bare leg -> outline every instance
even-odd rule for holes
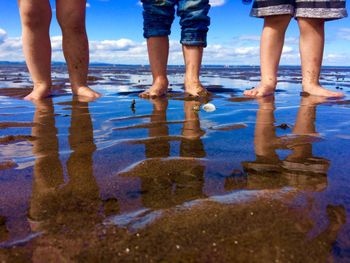
[[[341,97],[345,95],[340,92],[333,92],[326,89],[321,86],[319,82],[320,73],[323,56],[324,46],[324,19],[299,18],[298,22],[300,30],[300,49],[302,69],[302,73],[303,79],[302,81],[303,91],[311,95],[327,97]]]
[[[50,4],[48,0],[34,0],[30,1],[24,0],[18,0],[21,19],[22,28],[23,50],[27,65],[34,84],[33,91],[23,99],[30,100],[37,100],[46,97],[50,95],[51,81],[51,47],[49,35],[49,28],[52,16]]]
[[[153,82],[151,88],[140,94],[140,97],[146,98],[150,97],[154,98],[155,97],[160,97],[166,95],[168,87],[167,70],[167,66],[169,50],[169,40],[167,36],[162,37],[151,37],[147,39],[148,52],[151,69],[153,78]]]
[[[284,43],[285,33],[291,19],[291,15],[280,15],[276,16],[269,16],[265,18],[260,47],[261,81],[257,87],[250,90],[246,90],[243,94],[247,96],[258,97],[262,97],[270,95],[274,93],[277,83],[277,75],[278,67],[280,60]]]
[[[185,84],[185,91],[188,95],[196,97],[204,97],[210,95],[210,94],[202,85],[199,79],[201,65],[202,61],[203,51],[203,47],[199,46],[193,46],[183,45],[182,47],[186,69]]]
[[[57,18],[62,30],[63,38],[63,49],[68,68],[72,90],[75,95],[93,98],[97,98],[101,96],[100,94],[87,87],[87,82],[89,59],[89,47],[85,24],[85,18],[86,0],[57,0]]]

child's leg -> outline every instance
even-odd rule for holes
[[[187,94],[197,97],[200,96],[205,96],[210,95],[202,85],[199,79],[201,65],[203,53],[203,49],[207,44],[206,40],[210,19],[208,16],[209,8],[210,8],[208,0],[179,0],[178,14],[181,18],[180,24],[182,29],[181,36],[181,42],[183,46],[183,51],[186,68],[185,85],[185,90]]]
[[[333,92],[326,89],[321,86],[319,82],[320,73],[323,55],[324,45],[324,19],[310,18],[298,18],[298,22],[300,30],[300,49],[302,69],[302,75],[303,79],[302,81],[303,91],[308,93],[312,95],[328,97],[341,97],[345,95],[340,92]]]
[[[51,47],[49,35],[49,28],[52,14],[50,4],[48,0],[35,0],[31,1],[23,0],[18,0],[22,26],[23,51],[25,56],[27,65],[33,81],[34,85],[33,91],[23,99],[32,100],[40,99],[50,95],[51,81]]]
[[[145,98],[148,97],[159,97],[165,95],[167,91],[168,87],[167,71],[167,67],[169,48],[169,41],[168,36],[163,36],[159,37],[151,37],[147,39],[147,43],[149,59],[151,69],[152,73],[153,81],[151,88],[140,94],[140,96]]]
[[[183,45],[183,52],[186,69],[185,80],[185,92],[191,96],[207,96],[211,94],[202,86],[199,78],[200,76],[200,70],[202,61],[203,51],[203,47],[199,46],[191,46]]]
[[[174,17],[175,10],[174,8],[176,0],[165,0],[161,1],[157,0],[149,0],[145,1],[143,0],[143,5],[144,13],[143,11],[144,25],[144,36],[147,40],[148,52],[149,58],[153,79],[152,86],[146,91],[141,93],[140,96],[145,98],[150,97],[159,97],[165,95],[167,92],[168,86],[167,71],[167,67],[169,48],[169,44],[168,35],[170,34],[170,30]]]
[[[258,87],[245,91],[244,95],[248,96],[257,97],[261,97],[270,95],[274,93],[277,83],[277,75],[278,67],[284,43],[285,33],[291,19],[291,15],[277,15],[275,16],[269,16],[265,17],[263,30],[261,38],[260,53],[261,77],[261,81]]]
[[[85,26],[85,18],[86,0],[56,0],[57,14],[57,18],[62,30],[63,38],[63,49],[68,68],[72,90],[72,92],[76,95],[84,96],[92,98],[96,98],[100,97],[100,94],[87,87],[87,82],[89,59],[89,46]]]

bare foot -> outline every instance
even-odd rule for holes
[[[145,91],[139,94],[139,97],[144,98],[154,98],[161,97],[166,95],[168,90],[168,80],[166,77],[162,77],[160,78],[156,78],[153,83],[151,87]]]
[[[77,96],[88,97],[86,98],[96,99],[101,97],[101,94],[97,92],[86,86],[78,86],[80,87],[72,88],[72,90],[73,94]]]
[[[268,85],[261,83],[256,87],[249,90],[245,90],[244,93],[245,96],[253,97],[257,98],[260,97],[264,97],[269,96],[274,94],[276,86],[274,85]]]
[[[321,86],[316,84],[317,85],[303,85],[303,92],[307,93],[309,95],[318,96],[322,97],[335,98],[344,97],[345,95],[341,92],[334,92],[326,89]]]
[[[24,97],[24,100],[32,100],[30,101],[39,100],[48,97],[51,95],[51,91],[49,86],[45,85],[36,85],[38,86],[34,86],[33,90],[31,93]]]
[[[207,97],[211,95],[211,93],[206,90],[202,85],[199,80],[195,81],[192,81],[186,80],[184,85],[185,87],[185,92],[188,96],[193,97]]]

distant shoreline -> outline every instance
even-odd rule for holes
[[[148,68],[149,66],[150,65],[136,64],[116,64],[106,63],[92,62],[89,66],[96,67],[109,67],[107,66],[114,67],[123,67],[127,66],[134,67],[144,67]],[[204,64],[203,67],[206,68],[212,68],[210,67],[217,68],[255,68],[260,66],[258,65],[232,65],[212,64]],[[4,61],[0,61],[0,66],[5,65],[11,65],[13,66],[17,65],[21,65],[21,66],[25,65],[25,62],[16,62]],[[325,65],[321,67],[324,68],[349,68],[350,66],[341,66]],[[285,67],[300,69],[300,65],[280,65],[280,68],[287,68]],[[66,66],[66,63],[62,62],[52,62],[53,67],[54,66]],[[180,68],[185,67],[182,65],[178,65],[173,65],[167,66],[171,68],[175,67]]]

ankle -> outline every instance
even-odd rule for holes
[[[265,77],[261,78],[260,84],[261,86],[270,87],[276,87],[277,85],[277,78],[273,77],[263,78]]]
[[[74,91],[79,89],[80,88],[89,86],[87,84],[79,83],[71,83],[71,89]]]
[[[199,77],[189,76],[185,76],[185,83],[197,84],[201,84]]]
[[[52,85],[50,82],[35,82],[33,86],[33,89],[48,90],[50,90]]]
[[[167,76],[157,76],[153,78],[153,83],[168,83],[168,79]]]
[[[313,82],[307,81],[308,82],[303,81],[302,84],[303,90],[314,87],[316,87],[320,86],[320,85],[319,81],[311,81]]]

